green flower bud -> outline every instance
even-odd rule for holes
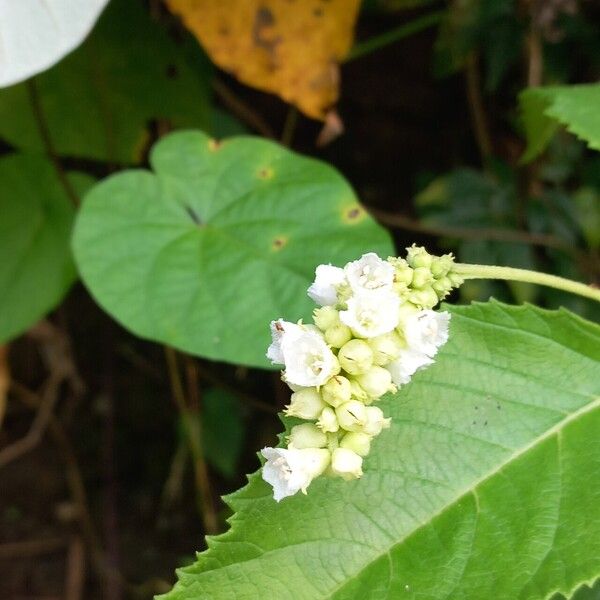
[[[351,393],[351,397],[361,402],[366,403],[368,402],[369,398],[365,391],[356,380],[350,378]]]
[[[323,400],[327,403],[334,407],[349,401],[351,398],[351,392],[352,390],[350,381],[346,377],[339,375],[331,378],[321,389]]]
[[[432,287],[437,294],[439,299],[441,300],[447,296],[452,289],[452,284],[448,276],[444,276],[433,282]]]
[[[447,275],[454,263],[454,258],[451,253],[436,257],[438,256],[433,257],[431,267],[431,271],[433,275],[436,279]]]
[[[409,300],[414,304],[421,307],[423,309],[431,309],[437,305],[439,301],[439,299],[436,293],[432,287],[428,287],[421,289],[417,290],[413,290],[409,295]]]
[[[414,268],[425,267],[429,268],[431,265],[433,260],[433,256],[428,253],[424,247],[416,246],[414,243],[411,247],[407,248],[407,261],[410,266]]]
[[[331,472],[335,475],[339,476],[346,480],[350,480],[362,477],[362,462],[363,460],[361,456],[349,449],[340,447],[334,450],[331,457]]]
[[[323,306],[325,307],[316,308],[313,312],[313,320],[316,326],[323,331],[336,324],[339,323],[339,314],[337,310],[331,306]]]
[[[326,342],[331,346],[335,348],[339,348],[349,341],[353,337],[349,327],[341,323],[337,323],[327,328],[324,335]]]
[[[366,372],[372,365],[373,361],[373,353],[368,343],[362,340],[352,339],[342,346],[338,354],[338,358],[341,368],[350,374],[355,375]]]
[[[290,404],[286,406],[284,412],[287,416],[291,416],[309,420],[317,419],[326,405],[317,389],[313,387],[305,388],[295,392],[291,396]]]
[[[384,366],[394,361],[398,356],[401,350],[404,346],[402,341],[396,332],[392,332],[367,340],[373,352],[373,361],[376,366]]]
[[[324,448],[327,444],[327,434],[320,430],[315,424],[309,423],[293,426],[288,437],[288,444],[289,448],[303,449],[308,448]]]
[[[334,433],[338,431],[339,425],[336,414],[333,408],[328,406],[323,409],[319,419],[316,424],[318,428],[325,433]]]
[[[365,407],[366,417],[366,422],[363,428],[363,432],[371,436],[378,436],[382,429],[390,428],[391,418],[385,418],[382,410],[378,407],[372,406]]]
[[[392,383],[391,373],[387,370],[379,366],[373,366],[367,373],[356,376],[355,379],[370,398],[378,398],[391,391],[396,391],[396,387]]]
[[[429,268],[425,267],[419,267],[414,269],[414,274],[412,283],[412,287],[420,289],[425,287],[431,284],[434,280],[433,276]]]
[[[361,431],[367,422],[367,416],[365,404],[355,400],[350,401],[345,403],[336,408],[335,411],[339,425],[343,429],[347,431]]]
[[[449,278],[452,284],[452,286],[456,288],[461,286],[464,282],[464,278],[460,275],[451,271],[448,274],[448,278]]]
[[[363,457],[367,456],[370,451],[370,447],[371,437],[363,432],[348,432],[342,439],[339,447],[348,449]]]
[[[420,308],[411,302],[404,302],[399,309],[399,323],[403,323],[407,318],[420,311]]]
[[[394,285],[399,287],[397,288],[401,290],[406,289],[411,284],[413,277],[413,270],[409,265],[407,261],[401,258],[389,257],[388,262],[393,265],[395,270],[394,275]]]

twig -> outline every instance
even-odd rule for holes
[[[440,23],[445,15],[445,11],[437,11],[414,19],[391,30],[354,45],[345,61],[349,62],[380,49],[386,46]]]
[[[211,488],[202,446],[200,412],[187,404],[177,361],[177,356],[173,348],[166,346],[164,348],[173,398],[180,414],[185,430],[189,446],[193,459],[196,491],[199,510],[203,520],[204,528],[207,534],[217,533],[218,525],[216,514],[212,502]],[[191,402],[199,403],[199,399],[194,398],[193,386],[197,389],[197,382],[188,377],[188,392]]]
[[[39,97],[36,84],[34,79],[29,79],[26,84],[32,109],[39,133],[47,153],[55,169],[58,178],[67,195],[74,206],[76,207],[80,204],[80,200],[69,180],[67,175],[61,163],[53,143],[51,135]]]
[[[293,138],[296,127],[298,120],[298,110],[295,106],[291,105],[290,106],[287,113],[282,132],[280,141],[283,146],[290,147],[292,144]]]
[[[277,139],[275,133],[268,123],[252,108],[234,94],[221,80],[213,79],[212,85],[216,93],[227,108],[235,115],[253,129],[269,139]]]
[[[5,543],[0,545],[0,560],[17,559],[53,553],[63,549],[68,542],[63,538],[46,538],[48,539],[31,540],[19,542]]]
[[[0,468],[4,467],[12,461],[35,448],[41,440],[50,420],[54,408],[58,399],[60,385],[63,379],[62,374],[52,373],[46,383],[36,415],[28,432],[25,436],[0,451]]]
[[[65,600],[81,600],[83,594],[83,590],[85,582],[85,559],[84,544],[79,536],[73,536],[69,545],[66,568],[65,585],[65,591],[64,596]]]
[[[465,73],[466,77],[466,88],[468,103],[472,121],[475,136],[482,160],[484,166],[493,154],[493,148],[481,92],[481,87],[477,55],[473,51],[467,56]]]
[[[163,510],[167,509],[175,503],[175,501],[181,497],[183,479],[187,460],[189,455],[189,449],[186,440],[179,440],[178,445],[170,466],[169,474],[165,482],[161,496],[161,505]]]

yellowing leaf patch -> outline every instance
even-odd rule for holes
[[[174,13],[178,15],[199,40],[214,62],[242,82],[259,89],[277,94],[286,101],[295,105],[308,116],[323,120],[329,109],[337,102],[339,94],[339,63],[347,54],[353,41],[353,32],[360,0],[167,0],[167,4]]]

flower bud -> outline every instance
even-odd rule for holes
[[[373,406],[369,406],[365,408],[366,414],[366,423],[363,429],[363,432],[371,436],[378,436],[382,429],[390,428],[391,418],[385,418],[383,412],[379,407]]]
[[[421,289],[433,283],[434,279],[432,274],[429,268],[425,267],[419,267],[414,269],[414,272],[412,284],[411,284],[413,288]]]
[[[392,332],[367,340],[373,352],[373,361],[375,365],[384,366],[395,360],[403,347],[403,344],[401,339],[396,332]]]
[[[391,375],[389,371],[379,366],[374,366],[366,373],[355,377],[355,379],[370,398],[378,398],[391,391],[396,391],[396,387],[393,385]]]
[[[373,353],[367,342],[357,339],[353,339],[342,346],[338,354],[338,358],[341,368],[350,374],[355,375],[366,372],[372,365],[373,361]]]
[[[371,437],[363,432],[350,432],[345,434],[340,443],[340,447],[348,449],[363,457],[368,455],[370,451],[370,447]]]
[[[350,480],[362,477],[362,462],[363,460],[361,456],[349,449],[340,447],[334,450],[331,457],[331,471],[336,475],[341,477],[346,480]]]
[[[319,419],[316,424],[321,431],[325,433],[334,433],[338,431],[339,425],[337,417],[335,412],[333,408],[328,406],[323,409]]]
[[[368,402],[369,398],[365,391],[356,380],[350,378],[351,393],[351,397],[361,402],[366,403]]]
[[[350,381],[346,377],[339,375],[331,378],[321,389],[322,397],[324,401],[334,407],[349,401],[351,398],[351,392],[352,390]]]
[[[420,311],[420,308],[411,302],[404,302],[400,307],[399,311],[400,315],[399,321],[401,325],[408,317],[409,317]]]
[[[391,257],[387,259],[394,267],[394,285],[398,291],[404,290],[411,284],[413,276],[413,270],[405,259]]]
[[[433,257],[431,268],[432,273],[435,278],[439,278],[447,275],[454,263],[454,256],[450,253],[437,257]]]
[[[432,287],[437,294],[440,300],[444,299],[452,289],[452,284],[449,277],[443,276],[433,282]]]
[[[343,429],[347,431],[361,431],[367,422],[367,414],[365,405],[358,401],[352,400],[345,403],[336,408],[335,411],[339,425]]]
[[[327,343],[334,348],[339,348],[348,342],[353,337],[349,327],[341,323],[337,323],[326,329],[324,336]]]
[[[291,401],[284,411],[284,414],[309,420],[317,419],[326,405],[319,392],[314,386],[309,388],[305,388],[295,392],[291,396]]]
[[[336,324],[339,323],[339,319],[338,312],[333,306],[322,306],[324,307],[316,308],[313,312],[313,320],[316,326],[323,331]]]
[[[452,286],[456,288],[461,286],[464,282],[464,278],[460,275],[451,271],[448,274],[448,278],[449,278],[452,284]]]
[[[411,247],[407,248],[407,261],[410,266],[414,268],[425,267],[429,268],[431,265],[433,260],[433,256],[428,253],[424,247],[416,246],[414,243]]]
[[[432,287],[425,287],[425,288],[412,291],[409,295],[409,299],[412,303],[425,309],[430,309],[437,305],[439,301],[438,297],[436,293]]]
[[[293,426],[288,437],[288,447],[291,448],[301,449],[312,448],[324,448],[327,444],[327,435],[314,424],[310,423]]]

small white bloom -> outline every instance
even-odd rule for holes
[[[362,466],[363,458],[349,448],[338,447],[332,452],[331,469],[334,474],[339,476],[346,480],[350,480],[362,477]]]
[[[308,387],[320,386],[326,383],[330,378],[338,373],[340,369],[338,361],[326,342],[323,336],[318,330],[302,327],[302,332],[298,335],[284,336],[280,344],[285,366],[284,380],[292,384]]]
[[[373,338],[387,333],[393,330],[399,323],[399,316],[400,298],[393,292],[380,291],[368,293],[356,294],[347,301],[347,310],[339,312],[340,320],[352,330],[357,336],[365,338]]]
[[[422,310],[407,318],[404,324],[404,336],[407,343],[408,349],[432,357],[437,353],[439,347],[445,343],[448,339],[448,331],[450,316],[449,312],[437,312],[430,310]]]
[[[272,364],[284,364],[284,355],[282,349],[283,340],[298,337],[303,331],[301,326],[294,323],[289,322],[279,319],[278,320],[272,321],[270,325],[272,338],[272,342],[267,351],[266,355],[272,362]]]
[[[390,372],[394,384],[398,386],[409,383],[412,375],[419,369],[434,363],[433,359],[422,353],[409,350],[403,349],[396,360],[384,367]]]
[[[322,449],[287,449],[267,447],[261,450],[262,455],[267,460],[262,469],[262,478],[273,487],[274,498],[278,503],[282,498],[296,494],[300,490],[305,493],[312,480],[324,472],[330,462],[330,454],[328,450]]]
[[[330,265],[320,265],[316,267],[315,280],[308,289],[308,294],[311,299],[321,306],[332,306],[338,303],[338,298],[337,287],[346,282],[346,277],[343,269]]]
[[[354,292],[369,291],[391,289],[394,281],[394,267],[388,262],[383,260],[376,254],[371,252],[363,255],[360,259],[347,264],[344,269],[347,279]]]

